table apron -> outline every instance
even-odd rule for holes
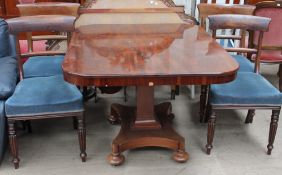
[[[100,77],[88,76],[72,75],[65,73],[64,74],[64,78],[67,82],[80,86],[93,86],[91,85],[100,86],[144,86],[167,85],[201,85],[218,84],[230,82],[236,78],[236,72],[231,74],[217,75],[201,75],[173,76],[137,76],[125,77],[127,76],[121,77],[123,76],[115,77]]]

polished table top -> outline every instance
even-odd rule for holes
[[[188,24],[182,23],[180,24],[117,24],[113,25],[109,24],[96,24],[79,27],[74,33],[63,63],[63,68],[64,76],[67,81],[78,85],[85,86],[89,85],[104,86],[151,85],[170,85],[193,84],[202,84],[223,83],[231,81],[235,78],[238,67],[237,62],[208,34],[202,28]]]

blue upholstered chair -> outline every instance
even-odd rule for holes
[[[23,66],[24,74],[24,78],[39,77],[45,76],[46,77],[56,75],[62,75],[62,71],[61,67],[64,56],[64,52],[58,52],[58,55],[54,55],[50,56],[46,55],[33,56],[29,53],[33,52],[33,41],[45,40],[52,41],[49,47],[51,48],[55,45],[62,40],[70,41],[70,32],[66,33],[66,36],[62,35],[46,35],[32,36],[32,32],[27,32],[28,50],[29,54],[22,56],[30,56]],[[21,17],[22,16],[47,15],[63,15],[72,16],[76,17],[78,13],[78,9],[81,4],[75,3],[65,3],[59,2],[61,3],[54,2],[50,3],[50,2],[46,3],[42,3],[38,3],[18,4],[17,7],[19,9]]]
[[[254,6],[240,5],[214,4],[201,3],[197,5],[197,7],[199,11],[199,19],[201,27],[202,27],[206,30],[208,30],[207,22],[207,18],[209,15],[226,14],[233,14],[248,15],[252,15],[254,11],[255,7]],[[234,55],[233,53],[232,56],[238,63],[239,65],[239,72],[253,72],[254,68],[254,64],[248,60],[245,56],[238,54]],[[209,87],[210,86],[204,85],[201,86],[200,105],[200,122],[204,122],[206,113],[207,98]],[[243,46],[245,41],[245,33],[240,33],[240,35],[230,38],[227,42],[227,46],[230,47],[234,45],[234,41],[239,41],[241,46]],[[225,43],[224,36],[218,38],[220,42],[219,42],[222,47],[226,47],[224,43]],[[235,30],[232,31],[235,32]]]
[[[262,76],[259,74],[260,58],[262,40],[264,32],[268,30],[270,19],[268,18],[252,16],[232,15],[213,15],[208,17],[210,22],[209,28],[213,31],[213,37],[217,39],[216,32],[217,29],[231,29],[235,28],[250,32],[259,32],[258,43],[257,47],[253,48],[231,48],[226,50],[230,51],[251,54],[255,60],[255,68],[254,72],[239,72],[236,79],[234,81],[220,85],[211,85],[209,94],[208,105],[208,129],[206,150],[209,155],[211,151],[215,128],[215,124],[216,116],[215,111],[221,109],[268,109],[272,110],[268,143],[267,147],[268,149],[267,153],[270,154],[272,150],[277,128],[279,115],[282,102],[282,95],[278,89],[277,89]],[[251,121],[253,120],[250,116]]]
[[[75,116],[78,122],[78,135],[80,147],[80,156],[83,162],[86,160],[86,151],[85,153],[86,145],[86,131],[84,125],[85,121],[83,113],[84,112],[82,95],[76,86],[70,84],[64,81],[63,75],[45,76],[39,76],[27,78],[24,76],[25,72],[21,63],[21,54],[17,52],[17,57],[19,65],[20,81],[17,85],[14,93],[5,103],[5,110],[9,128],[9,136],[11,152],[13,156],[13,161],[15,168],[19,167],[18,145],[17,143],[15,125],[15,121],[44,119],[51,118],[71,117]],[[40,15],[36,16],[32,16],[15,18],[7,20],[9,27],[10,33],[17,37],[21,32],[44,31],[69,32],[73,31],[73,25],[75,17],[59,15]],[[56,52],[50,51],[51,52],[38,53],[42,56],[49,55],[57,55]],[[19,52],[19,42],[16,46]],[[43,66],[41,70],[45,70]]]
[[[2,19],[0,19],[0,164],[4,155],[7,142],[6,139],[7,132],[6,131],[6,119],[4,109],[4,104],[8,97],[9,98],[13,93],[18,79],[16,54],[15,49],[15,41],[13,36],[9,36],[8,26],[6,22]]]

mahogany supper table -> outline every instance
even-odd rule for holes
[[[174,131],[171,125],[172,120],[174,117],[171,111],[172,105],[168,102],[154,105],[154,86],[161,85],[187,85],[191,84],[206,85],[217,83],[225,83],[233,80],[236,76],[238,65],[234,59],[210,36],[200,27],[184,23],[176,24],[97,24],[82,26],[77,29],[73,34],[63,65],[64,79],[69,82],[81,86],[136,86],[136,107],[117,104],[112,104],[111,109],[111,116],[109,119],[112,123],[121,122],[121,129],[117,137],[113,140],[112,147],[112,152],[108,157],[108,161],[113,165],[119,165],[123,163],[124,157],[121,153],[126,150],[130,149],[150,146],[154,146],[168,148],[174,150],[173,159],[178,162],[184,162],[188,160],[188,154],[185,150],[185,142],[184,138]]]

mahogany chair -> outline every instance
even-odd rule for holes
[[[48,15],[64,15],[76,17],[78,16],[78,10],[81,4],[76,3],[54,2],[42,2],[36,3],[28,2],[21,2],[24,4],[18,4],[17,7],[19,9],[21,17],[22,16]],[[26,78],[30,77],[43,76],[51,76],[55,75],[62,74],[61,66],[64,56],[62,55],[57,55],[56,57],[52,56],[53,57],[45,56],[39,56],[47,59],[39,59],[32,57],[26,61],[23,67],[25,74]],[[48,46],[45,50],[52,50],[52,48],[57,46],[61,41],[66,40],[68,46],[69,40],[70,42],[71,32],[67,33],[63,32],[63,33],[44,35],[44,34],[33,36],[31,32],[27,32],[28,52],[31,53],[33,52],[33,41],[47,40]],[[86,100],[96,95],[95,92],[89,92],[92,90],[85,87],[83,89],[84,99]],[[43,66],[44,70],[41,70]]]
[[[221,1],[223,0],[200,0],[200,4],[227,4],[231,5],[238,4],[236,5],[240,4],[241,0],[232,0],[234,1],[227,0]],[[191,8],[193,16],[199,15],[196,12],[197,9],[196,8],[198,4],[197,5],[197,0],[192,0],[192,10]]]
[[[230,14],[251,15],[252,15],[255,9],[255,7],[254,6],[246,5],[236,5],[216,4],[210,4],[202,3],[198,5],[200,25],[202,27],[205,29],[208,27],[206,22],[207,18],[209,15]],[[204,122],[207,118],[205,116],[206,112],[207,98],[208,94],[209,86],[203,85],[202,87],[201,85],[200,106],[200,122]],[[232,55],[235,60],[239,63],[240,67],[239,71],[242,72],[252,72],[254,69],[254,65],[245,57],[240,53],[239,54],[233,55]],[[246,33],[242,30],[239,35],[235,35],[231,37],[232,40],[236,40],[239,41],[240,48],[241,47],[246,47],[245,38]],[[217,37],[220,39],[220,42],[224,40],[227,36],[222,35]],[[249,115],[253,114],[254,111],[250,111]]]
[[[279,64],[279,69],[278,73],[279,79],[279,90],[282,91],[282,32],[281,28],[282,24],[282,1],[264,1],[266,2],[261,2],[257,4],[256,3],[256,8],[253,15],[271,18],[271,22],[269,27],[269,31],[264,34],[264,37],[262,43],[262,51],[260,59],[260,62],[264,63],[273,64]],[[256,45],[255,41],[259,34],[255,33],[254,36],[254,41],[252,41],[252,44]]]
[[[19,41],[18,41],[16,45],[20,81],[17,86],[14,93],[5,103],[5,110],[9,127],[8,129],[11,152],[13,156],[13,161],[15,168],[19,167],[18,145],[16,137],[15,122],[18,121],[32,120],[67,117],[75,117],[78,122],[78,135],[80,147],[80,156],[83,162],[86,160],[86,134],[83,103],[81,92],[77,88],[77,87],[64,81],[63,75],[43,76],[39,76],[26,78],[24,69],[21,60],[22,57],[39,55],[42,56],[54,56],[65,53],[58,51],[48,51],[23,54],[20,53]],[[57,15],[39,15],[35,16],[29,16],[10,19],[7,20],[10,33],[18,39],[19,35],[24,32],[44,31],[67,32],[69,33],[73,31],[74,25],[75,17],[71,16]],[[42,65],[41,70],[45,70],[44,65]],[[43,57],[37,57],[37,59],[44,59]]]
[[[18,4],[17,7],[19,9],[20,13],[21,16],[25,16],[44,15],[60,15],[75,16],[75,18],[78,14],[78,9],[80,5],[80,4],[76,3],[72,3],[54,2],[42,2],[40,3],[28,3]],[[28,49],[29,53],[33,51],[33,41],[47,40],[49,41],[49,45],[48,50],[52,49],[59,41],[63,40],[67,40],[67,36],[65,35],[42,35],[32,36],[32,33],[28,32],[27,35]]]
[[[252,33],[256,31],[259,35],[257,43],[259,43],[254,47],[244,48],[240,47],[236,48],[227,48],[226,51],[252,54],[255,60],[255,67],[254,72],[238,72],[237,77],[234,81],[225,84],[211,85],[208,102],[208,124],[207,143],[206,150],[209,155],[213,146],[212,144],[214,136],[216,116],[215,111],[223,109],[264,109],[272,110],[268,142],[267,149],[268,149],[267,154],[271,154],[278,124],[278,120],[282,102],[282,94],[270,83],[262,76],[259,73],[260,64],[261,48],[263,37],[263,33],[267,31],[271,19],[262,17],[241,15],[213,15],[208,17],[210,24],[209,28],[212,30],[212,35],[214,39],[217,39],[216,29],[240,29]],[[223,38],[220,35],[219,38]]]

